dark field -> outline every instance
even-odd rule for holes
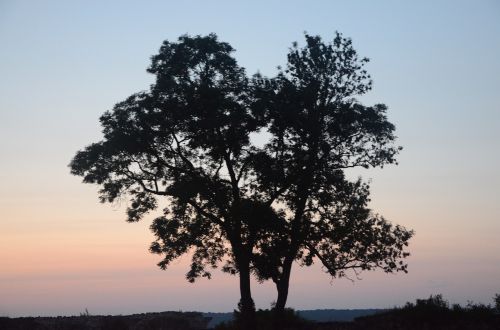
[[[367,309],[363,310],[324,310],[294,311],[289,309],[279,321],[275,318],[272,311],[264,310],[257,311],[256,329],[265,330],[283,329],[294,330],[407,330],[450,329],[479,330],[500,329],[500,312],[497,306],[470,303],[464,307],[457,305],[450,306],[440,295],[427,299],[420,299],[413,303],[408,303],[403,307],[386,310]],[[85,329],[106,330],[116,330],[120,329],[135,330],[194,330],[211,329],[228,330],[239,329],[238,318],[234,319],[231,313],[166,312],[159,313],[149,313],[121,316],[96,316],[85,314],[69,317],[30,317],[16,318],[0,317],[0,330],[81,330]]]

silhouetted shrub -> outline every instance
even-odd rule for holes
[[[480,329],[500,329],[500,317],[491,306],[469,302],[465,307],[455,304],[450,308],[448,302],[443,299],[442,295],[431,296],[427,299],[417,299],[415,303],[408,303],[404,306],[400,308],[396,308],[375,315],[357,318],[355,322],[357,326],[353,329],[370,329],[375,330],[382,329],[386,330],[395,329],[467,329],[475,330]]]
[[[273,310],[265,310],[259,309],[256,313],[256,321],[255,328],[261,330],[287,329],[290,330],[303,330],[312,329],[314,322],[308,321],[301,317],[291,308],[286,308],[282,314],[278,314]],[[215,327],[218,330],[235,330],[243,328],[242,322],[244,322],[239,311],[234,311],[234,320],[229,322],[225,322]]]
[[[494,301],[494,306],[496,310],[497,313],[500,313],[500,294],[496,294],[493,299]]]

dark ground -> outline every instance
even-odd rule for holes
[[[290,330],[426,330],[434,329],[451,330],[500,330],[500,313],[491,308],[476,306],[477,308],[460,309],[438,308],[426,306],[413,305],[395,309],[382,311],[372,315],[358,317],[352,321],[311,321],[304,318],[305,311],[295,313],[290,311],[291,317],[282,325],[278,326],[269,319],[270,311],[259,311],[257,315],[259,319],[257,330],[277,329]],[[166,312],[159,313],[149,313],[120,316],[100,316],[86,315],[67,317],[28,317],[16,318],[0,317],[0,330],[82,330],[86,329],[99,330],[191,330],[199,330],[211,328],[209,324],[212,318],[206,315],[231,315],[227,313]],[[314,312],[324,318],[329,318],[335,310],[317,310],[308,312]],[[219,324],[215,329],[228,330],[237,330],[238,326],[230,324]],[[360,312],[351,312],[350,315],[355,315]],[[343,318],[348,318],[348,312]]]
[[[197,330],[206,329],[210,319],[197,312],[162,312],[158,313],[151,313],[137,314],[122,316],[99,316],[87,315],[67,317],[30,317],[14,318],[0,317],[0,330],[84,330],[88,329],[97,330],[162,330]]]

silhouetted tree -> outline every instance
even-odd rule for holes
[[[256,78],[260,88],[255,91],[266,112],[267,129],[271,137],[264,150],[253,157],[252,167],[258,180],[253,187],[264,203],[273,207],[280,216],[280,225],[264,232],[259,238],[253,260],[253,267],[259,279],[272,279],[276,284],[278,295],[275,308],[278,312],[283,312],[287,299],[292,263],[297,260],[303,265],[309,266],[317,258],[332,277],[345,277],[348,270],[353,270],[356,276],[362,270],[380,268],[387,272],[406,271],[407,265],[401,260],[409,254],[403,250],[413,233],[399,226],[393,226],[382,217],[372,213],[367,206],[369,199],[369,186],[360,179],[351,183],[344,174],[345,169],[357,167],[370,168],[395,163],[395,157],[401,148],[394,145],[394,126],[386,119],[386,105],[364,106],[354,98],[371,90],[372,82],[363,65],[369,60],[359,58],[350,40],[337,33],[332,43],[326,44],[317,36],[306,35],[306,46],[300,49],[295,42],[289,52],[287,65],[274,79]]]
[[[191,267],[187,275],[189,282],[200,276],[211,278],[208,268],[214,267],[225,258],[233,267],[223,268],[239,275],[241,296],[240,307],[243,315],[251,315],[255,309],[250,290],[250,265],[252,249],[259,230],[250,219],[255,218],[271,222],[276,215],[272,208],[252,198],[248,185],[253,179],[250,172],[250,157],[256,150],[250,143],[249,134],[259,131],[263,124],[263,116],[259,115],[259,106],[254,102],[251,84],[244,71],[230,54],[234,50],[229,44],[218,41],[215,34],[203,37],[181,36],[177,43],[164,42],[158,54],[152,57],[152,64],[147,70],[157,77],[149,91],[136,93],[100,117],[104,137],[102,141],[92,144],[76,154],[70,165],[72,174],[83,176],[84,183],[101,184],[100,196],[101,202],[112,202],[120,198],[130,198],[127,214],[129,221],[138,221],[148,212],[158,207],[158,197],[163,197],[165,208],[162,215],[154,220],[151,227],[157,238],[149,250],[164,256],[159,265],[164,270],[172,260],[189,251],[193,251]]]
[[[148,91],[136,93],[101,116],[104,138],[77,153],[70,165],[72,174],[83,176],[84,182],[99,184],[101,202],[110,202],[129,197],[128,221],[137,221],[163,203],[163,214],[155,219],[150,227],[156,236],[150,250],[163,256],[159,266],[164,269],[176,258],[191,251],[193,260],[186,279],[192,281],[201,276],[211,278],[210,269],[225,261],[223,270],[239,276],[243,325],[252,328],[251,320],[255,310],[250,288],[250,274],[252,269],[260,280],[273,279],[278,289],[277,311],[283,311],[286,303],[292,264],[295,260],[309,266],[317,257],[332,276],[345,276],[347,268],[355,271],[380,267],[389,272],[407,269],[401,259],[408,255],[403,250],[413,232],[394,226],[368,210],[369,186],[360,180],[349,182],[342,171],[355,166],[372,167],[393,163],[400,148],[394,145],[394,127],[385,117],[386,106],[365,107],[353,98],[371,89],[371,80],[362,67],[367,60],[358,58],[349,40],[338,35],[332,44],[325,45],[320,38],[306,35],[307,46],[300,50],[295,44],[288,56],[288,65],[273,80],[257,76],[250,80],[231,55],[232,47],[211,35],[204,37],[181,36],[176,44],[165,41],[148,70],[157,79]],[[263,149],[251,144],[250,135],[266,129],[272,137]]]

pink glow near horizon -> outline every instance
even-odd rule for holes
[[[351,38],[360,55],[372,58],[367,68],[374,80],[374,90],[361,101],[368,104],[387,103],[389,120],[395,124],[399,143],[404,147],[397,165],[371,171],[354,171],[350,174],[372,180],[372,208],[389,220],[415,230],[416,234],[410,243],[409,274],[386,275],[380,272],[363,273],[361,281],[332,280],[316,265],[305,270],[294,265],[288,306],[300,309],[329,308],[386,308],[441,292],[450,302],[465,303],[469,300],[488,304],[495,293],[500,293],[500,177],[499,173],[500,109],[498,90],[500,83],[499,5],[494,2],[421,1],[412,3],[394,2],[333,2],[295,3],[285,8],[281,3],[263,1],[237,2],[226,0],[216,2],[156,2],[153,12],[148,5],[117,2],[0,2],[0,11],[0,183],[0,316],[43,315],[77,315],[87,308],[91,314],[118,314],[170,310],[233,311],[238,301],[237,278],[215,271],[213,281],[201,280],[192,285],[185,280],[189,256],[175,262],[166,272],[155,266],[161,257],[147,252],[153,237],[148,228],[150,219],[132,224],[124,222],[126,203],[105,206],[97,202],[97,187],[82,184],[80,178],[70,176],[67,165],[78,149],[100,139],[99,115],[132,93],[148,88],[152,78],[144,70],[164,39],[173,40],[184,33],[203,34],[213,32],[236,48],[235,56],[251,75],[258,70],[265,75],[274,75],[276,65],[284,63],[286,51],[293,40],[301,41],[304,30],[330,39],[336,29]],[[253,289],[257,307],[268,308],[276,296],[272,283],[254,284]]]

